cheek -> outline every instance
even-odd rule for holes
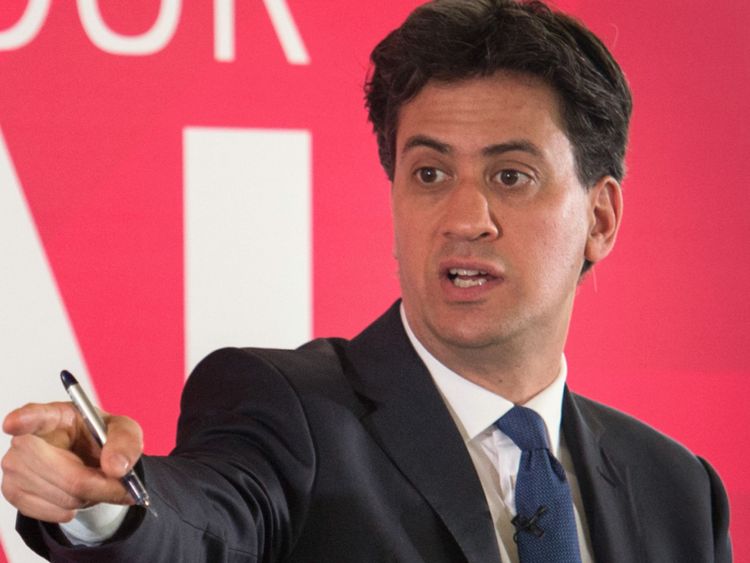
[[[527,258],[533,259],[535,274],[551,282],[554,277],[559,284],[559,277],[570,277],[576,281],[583,263],[587,233],[587,228],[583,210],[577,205],[571,205],[560,212],[544,214],[542,220],[533,227],[533,236],[534,244],[529,244]]]
[[[394,241],[394,256],[398,263],[399,270],[404,271],[415,271],[423,266],[425,255],[424,245],[419,237],[420,232],[416,229],[396,229]]]
[[[412,266],[414,262],[418,262],[427,249],[425,241],[426,235],[423,218],[419,216],[419,210],[401,200],[393,198],[392,203],[392,214],[394,234],[394,256],[399,262],[400,270]]]
[[[586,242],[586,230],[582,222],[573,220],[572,222],[557,226],[556,235],[549,243],[549,247],[552,254],[550,258],[557,265],[556,270],[559,276],[567,278],[573,286],[577,286],[585,258]]]
[[[395,213],[393,218],[394,230],[394,257],[397,262],[398,273],[402,290],[407,293],[412,290],[424,289],[430,262],[430,238],[419,221],[406,215]]]
[[[415,260],[415,234],[409,227],[409,222],[404,220],[398,214],[394,214],[393,222],[394,232],[393,255],[397,262],[398,270],[401,277],[408,273]]]
[[[403,239],[408,235],[404,231],[403,211],[392,191],[390,204],[391,206],[391,214],[393,230],[392,232],[393,238],[393,256],[396,260],[400,259],[402,243]]]
[[[400,262],[401,260],[407,253],[404,247],[405,241],[409,240],[409,235],[402,220],[400,218],[398,214],[394,213],[393,216],[393,253],[396,260]]]

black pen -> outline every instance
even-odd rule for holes
[[[75,378],[70,372],[63,370],[60,375],[63,384],[74,405],[80,413],[93,437],[100,447],[103,447],[107,439],[106,426],[96,409]],[[135,501],[137,505],[142,506],[156,516],[158,515],[151,504],[150,497],[138,475],[132,469],[121,478],[122,483]]]

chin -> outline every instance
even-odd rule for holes
[[[502,332],[497,325],[489,326],[476,326],[471,324],[463,326],[458,326],[453,324],[449,326],[436,327],[435,335],[446,344],[450,346],[468,349],[479,349],[499,344],[503,339]]]

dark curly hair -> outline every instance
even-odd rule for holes
[[[393,180],[395,161],[395,144],[400,108],[416,96],[430,80],[450,82],[491,75],[504,70],[537,76],[551,86],[560,99],[565,131],[573,147],[579,180],[588,188],[603,176],[610,175],[619,181],[624,177],[624,159],[632,101],[630,92],[620,67],[600,40],[578,21],[564,14],[553,11],[539,1],[518,2],[511,0],[435,0],[414,10],[400,27],[393,31],[375,47],[371,55],[372,68],[365,87],[367,109],[377,138],[381,163],[389,179]]]

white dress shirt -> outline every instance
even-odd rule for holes
[[[510,438],[495,427],[494,423],[514,406],[512,402],[460,376],[442,364],[423,347],[410,328],[402,307],[401,318],[410,341],[430,373],[463,439],[475,467],[489,506],[503,563],[518,563],[518,553],[513,537],[515,529],[511,522],[516,513],[514,496],[516,475],[520,463],[521,451]],[[523,405],[535,411],[544,420],[551,450],[563,466],[571,489],[579,544],[583,563],[594,563],[580,491],[569,453],[561,433],[562,400],[567,372],[567,365],[563,355],[558,376],[550,385]]]

